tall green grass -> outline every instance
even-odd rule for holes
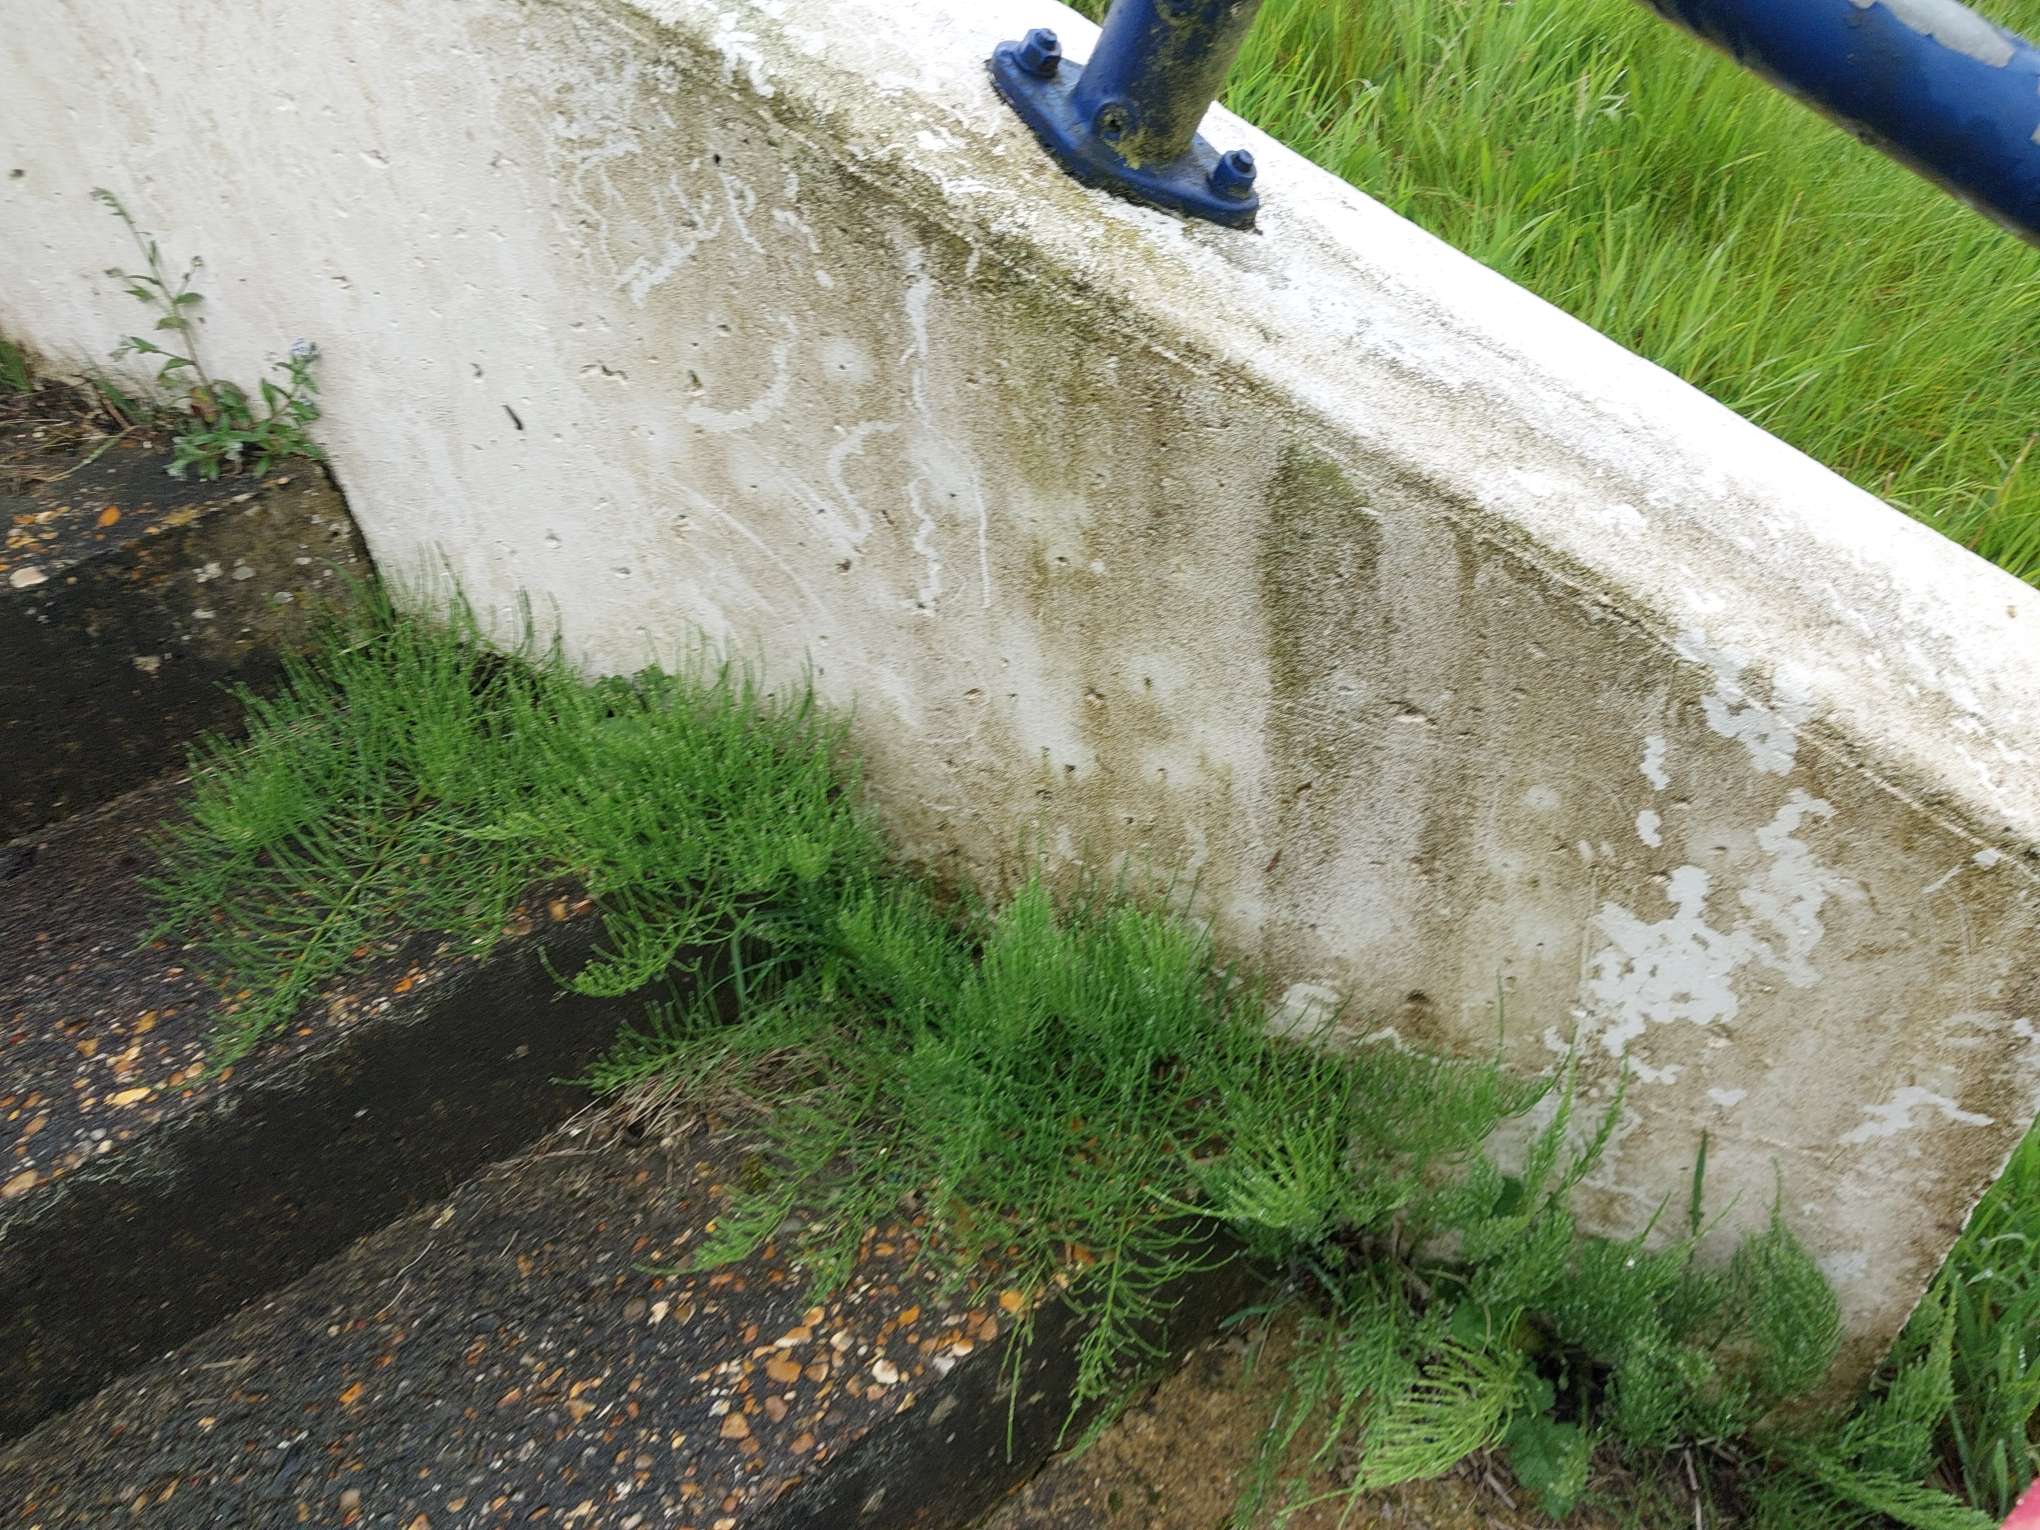
[[[2024,579],[2040,576],[2040,254],[1628,0],[1269,0],[1232,76],[1226,102],[1245,116],[1410,219],[1707,392],[1858,483]],[[2040,0],[1983,0],[1981,8],[2005,25],[2040,35]]]
[[[2040,1134],[2024,1141],[1997,1184],[1979,1206],[1940,1274],[1930,1301],[1944,1304],[1953,1317],[1952,1375],[1953,1393],[1943,1432],[1949,1477],[1969,1501],[2002,1516],[2040,1470],[2040,1452],[2034,1441],[2035,1420],[2040,1417]]]
[[[546,878],[574,878],[598,903],[605,936],[595,957],[564,980],[580,993],[614,996],[642,989],[702,942],[736,940],[761,967],[812,918],[831,918],[844,881],[866,882],[882,863],[882,844],[855,806],[855,766],[840,757],[841,721],[820,716],[805,697],[768,694],[740,666],[714,662],[589,682],[529,632],[487,632],[458,600],[443,624],[403,619],[374,592],[359,609],[337,616],[319,647],[292,662],[276,695],[245,694],[247,739],[207,741],[195,754],[189,814],[161,837],[162,866],[152,883],[164,934],[187,937],[197,966],[225,990],[212,1057],[217,1066],[244,1056],[372,941],[421,928],[444,933],[479,955],[504,936],[522,895]]]

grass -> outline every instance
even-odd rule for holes
[[[1269,0],[1232,76],[1226,102],[1249,119],[1415,222],[1700,388],[1871,491],[2028,581],[2040,579],[2040,254],[1627,0]],[[2040,35],[2040,0],[1980,0],[2002,24]]]
[[[209,741],[198,750],[190,817],[167,836],[155,890],[164,930],[190,933],[200,962],[233,980],[212,1055],[216,1066],[232,1063],[282,1023],[366,941],[395,931],[430,928],[483,952],[502,936],[519,894],[546,877],[575,876],[601,904],[604,948],[567,983],[584,994],[627,994],[665,973],[683,947],[739,934],[764,953],[793,936],[811,901],[832,909],[836,880],[870,876],[881,849],[851,803],[856,778],[837,761],[838,726],[804,706],[777,706],[737,668],[719,664],[588,684],[526,634],[507,659],[488,646],[470,611],[456,603],[442,625],[403,621],[375,595],[308,656],[291,662],[278,695],[246,698],[248,742]]]
[[[595,1074],[598,1087],[748,1117],[757,1158],[695,1267],[737,1261],[771,1240],[794,1249],[822,1297],[847,1281],[864,1230],[909,1205],[934,1229],[929,1256],[956,1281],[989,1266],[1031,1303],[1059,1294],[1087,1319],[1072,1412],[1111,1395],[1147,1349],[1168,1282],[1217,1257],[1254,1257],[1287,1274],[1307,1327],[1276,1428],[1247,1478],[1236,1524],[1282,1524],[1315,1501],[1280,1469],[1303,1438],[1310,1469],[1356,1460],[1338,1496],[1354,1509],[1366,1492],[1445,1472],[1470,1454],[1497,1449],[1555,1514],[1579,1503],[1597,1449],[1664,1471],[1670,1453],[1698,1447],[1746,1470],[1749,1499],[1777,1526],[1848,1530],[1896,1509],[1902,1524],[1972,1530],[1983,1520],[1923,1484],[1948,1371],[1946,1346],[1925,1345],[1881,1401],[1845,1427],[1775,1423],[1772,1410],[1820,1385],[1840,1339],[1836,1298],[1810,1259],[1776,1218],[1721,1270],[1697,1262],[1705,1195],[1696,1175],[1688,1225],[1661,1247],[1581,1235],[1568,1208],[1571,1189],[1598,1161],[1620,1101],[1574,1138],[1569,1080],[1517,1081],[1492,1064],[1443,1062],[1370,1046],[1346,1054],[1270,1039],[1270,1011],[1249,975],[1219,965],[1205,931],[1164,906],[1098,886],[1060,899],[1034,881],[1002,905],[949,911],[913,882],[860,889],[803,957],[755,974],[731,951],[736,1020],[724,993],[654,1010]],[[1542,1104],[1551,1115],[1513,1173],[1485,1155],[1493,1128]]]
[[[0,336],[0,395],[31,392],[34,384],[33,373],[25,351],[19,346]]]
[[[594,894],[606,931],[599,954],[560,980],[587,993],[654,995],[667,972],[691,971],[699,999],[648,1005],[590,1081],[645,1108],[712,1103],[752,1141],[753,1167],[696,1260],[723,1263],[774,1237],[795,1249],[820,1294],[843,1284],[868,1226],[908,1206],[927,1220],[934,1260],[956,1281],[992,1262],[1028,1311],[1059,1296],[1087,1318],[1071,1414],[1108,1398],[1150,1351],[1169,1281],[1219,1258],[1255,1257],[1278,1275],[1310,1328],[1265,1459],[1247,1473],[1238,1524],[1284,1523],[1305,1501],[1276,1465],[1304,1440],[1313,1467],[1352,1459],[1344,1500],[1496,1450],[1554,1514],[1579,1501],[1596,1450],[1663,1472],[1672,1452],[1697,1451],[1739,1472],[1758,1522],[1783,1530],[1846,1530],[1891,1518],[1923,1530],[1977,1530],[1982,1518],[1924,1484],[1950,1397],[1957,1305],[1929,1303],[1881,1394],[1846,1420],[1803,1420],[1778,1410],[1826,1376],[1840,1335],[1835,1295],[1781,1221],[1747,1239],[1727,1268],[1701,1266],[1705,1159],[1674,1197],[1685,1224],[1655,1244],[1584,1236],[1569,1211],[1570,1189],[1595,1163],[1621,1106],[1575,1124],[1569,1078],[1519,1081],[1490,1064],[1428,1060],[1378,1046],[1343,1052],[1271,1039],[1272,1012],[1252,974],[1222,965],[1205,930],[1157,896],[1100,884],[1057,893],[1035,880],[998,904],[949,894],[896,871],[864,813],[839,727],[802,693],[765,693],[739,667],[706,662],[591,682],[527,636],[504,656],[458,602],[440,622],[403,619],[373,599],[263,699],[249,698],[249,739],[200,752],[191,817],[168,832],[156,897],[226,995],[216,1059],[243,1056],[376,935],[426,928],[486,949],[533,882],[570,875]],[[1523,1162],[1505,1170],[1485,1152],[1494,1127],[1535,1108],[1546,1113]]]
[[[1953,1390],[1943,1432],[1950,1475],[1967,1499],[2001,1518],[2040,1469],[2040,1451],[2034,1443],[2035,1420],[2040,1416],[2040,1134],[2024,1141],[1999,1181],[1977,1209],[1939,1276],[1931,1299],[1949,1308],[1953,1331]]]

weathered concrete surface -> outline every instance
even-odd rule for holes
[[[1626,1054],[1635,1078],[1590,1210],[1602,1226],[1633,1226],[1679,1184],[1705,1131],[1711,1186],[1760,1218],[1782,1171],[1788,1213],[1840,1283],[1861,1362],[1896,1324],[2035,1109],[2040,598],[1230,119],[1213,130],[1261,156],[1268,208],[1258,235],[1188,227],[1066,182],[994,98],[980,62],[998,39],[1055,20],[1080,58],[1092,31],[1039,0],[490,0],[379,11],[191,0],[61,0],[1,42],[14,99],[1,130],[0,322],[55,357],[99,353],[127,315],[99,269],[122,252],[87,189],[109,180],[176,254],[208,257],[208,344],[228,374],[305,335],[327,354],[325,440],[377,560],[398,571],[441,557],[483,602],[531,593],[593,664],[625,667],[696,628],[814,671],[825,695],[856,706],[874,794],[913,855],[959,872],[995,870],[1030,829],[1058,857],[1194,865],[1227,940],[1309,994],[1350,990],[1354,1027],[1428,1045],[1486,1046],[1503,997],[1513,1057],[1543,1066],[1577,1034],[1604,1094]]]
[[[176,764],[187,742],[238,722],[235,684],[261,685],[276,676],[286,655],[302,647],[316,612],[350,580],[369,577],[368,559],[342,500],[318,465],[299,460],[270,473],[207,481],[167,477],[168,444],[144,434],[89,443],[40,427],[34,397],[0,406],[0,728],[0,842],[140,786]],[[62,450],[44,448],[41,436],[61,439]]]

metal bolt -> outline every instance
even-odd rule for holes
[[[1063,57],[1057,34],[1052,29],[1037,28],[1030,30],[1016,50],[1018,62],[1029,73],[1042,78],[1052,78],[1058,73]]]
[[[1093,128],[1098,136],[1108,142],[1115,142],[1131,131],[1135,120],[1135,112],[1130,102],[1114,99],[1101,104],[1094,116]]]
[[[1210,173],[1209,182],[1211,189],[1219,195],[1236,200],[1244,200],[1252,194],[1257,174],[1257,166],[1251,153],[1243,149],[1235,149],[1221,156]]]

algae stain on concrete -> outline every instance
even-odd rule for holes
[[[1276,969],[1343,987],[1358,984],[1361,1005],[1341,1023],[1397,1043],[1450,1046],[1449,1020],[1435,1000],[1436,978],[1379,958],[1390,948],[1408,950],[1434,890],[1427,881],[1438,868],[1410,807],[1436,790],[1437,723],[1404,692],[1427,665],[1408,651],[1423,639],[1406,628],[1429,595],[1394,589],[1396,552],[1371,493],[1342,464],[1293,440],[1282,451],[1264,495],[1254,557],[1268,677],[1265,786],[1273,847],[1263,874],[1262,956]]]
[[[1371,671],[1392,638],[1377,593],[1382,540],[1379,521],[1341,466],[1306,446],[1286,445],[1266,494],[1256,567],[1261,605],[1266,614],[1266,642],[1271,690],[1269,738],[1290,790],[1282,821],[1307,824],[1309,795],[1361,767],[1351,754],[1351,731],[1326,714],[1339,697],[1358,695],[1357,672]]]

